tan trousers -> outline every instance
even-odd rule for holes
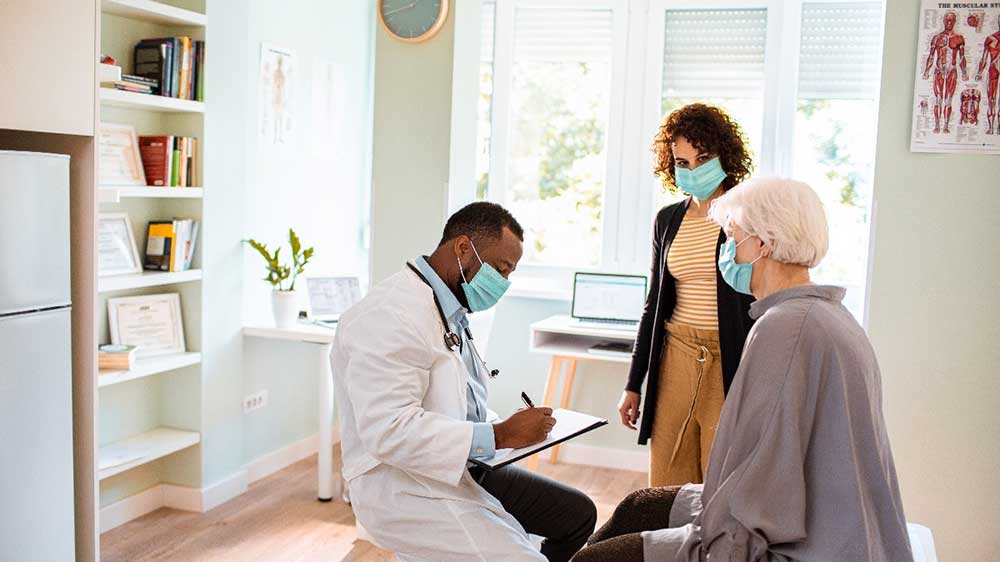
[[[651,487],[680,485],[703,482],[709,457],[725,398],[723,386],[718,331],[704,330],[667,322],[667,336],[659,373],[660,381],[650,445],[650,469],[649,478]]]

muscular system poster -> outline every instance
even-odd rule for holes
[[[917,49],[911,140],[911,152],[970,153],[1000,154],[1000,33],[1000,2],[944,2],[922,0]]]

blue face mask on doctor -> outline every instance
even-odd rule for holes
[[[675,165],[674,176],[676,186],[684,192],[700,200],[707,200],[718,188],[727,175],[721,165],[720,161],[717,156],[693,169],[681,168]]]
[[[467,279],[460,259],[456,255],[463,281],[462,288],[468,302],[469,307],[472,312],[484,311],[495,306],[510,286],[510,282],[506,279],[494,268],[489,264],[482,261],[474,245],[470,240],[474,253],[482,265],[470,283]]]

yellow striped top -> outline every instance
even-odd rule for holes
[[[667,262],[668,271],[676,281],[676,304],[671,322],[687,325],[699,329],[718,330],[717,272],[716,247],[720,234],[720,226],[708,218],[700,217],[690,217],[686,215],[668,251]]]

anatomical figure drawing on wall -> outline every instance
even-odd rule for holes
[[[1000,115],[998,111],[998,82],[1000,78],[1000,2],[970,3],[947,3],[923,0],[917,49],[917,65],[914,88],[911,152],[1000,153]],[[982,114],[983,104],[987,112]]]

